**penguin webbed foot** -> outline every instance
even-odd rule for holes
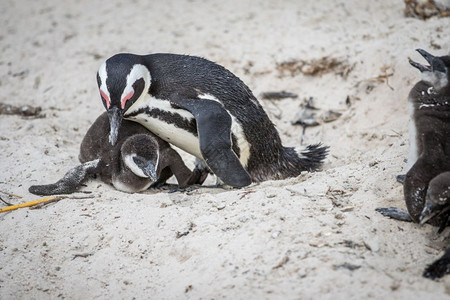
[[[428,278],[433,280],[436,279],[443,277],[445,275],[450,273],[450,249],[447,249],[445,253],[442,257],[435,261],[427,267],[425,269],[423,273],[423,277]]]
[[[208,169],[206,168],[197,168],[196,166],[192,172],[191,176],[190,177],[185,184],[186,186],[197,185],[202,185],[210,173]]]
[[[151,185],[149,189],[156,190],[164,190],[169,189],[167,188],[173,185],[171,184],[167,184],[164,180],[164,182],[157,180],[159,181],[157,181]]]
[[[177,193],[175,192],[185,193],[194,191],[202,187],[201,185],[189,185],[191,186],[182,187],[178,186],[172,189],[169,189],[168,193]]]
[[[408,222],[412,222],[413,221],[411,217],[408,212],[398,208],[394,207],[388,207],[386,208],[376,208],[375,210],[383,215],[383,216],[400,221]]]

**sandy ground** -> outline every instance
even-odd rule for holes
[[[55,1],[1,0],[0,5],[0,93],[2,103],[41,106],[46,118],[27,118],[0,115],[0,197],[14,203],[37,199],[27,191],[30,185],[54,182],[77,163],[79,145],[88,127],[103,110],[94,76],[102,61],[118,52],[146,53],[169,52],[202,56],[224,65],[248,84],[258,97],[264,92],[284,90],[298,94],[299,98],[274,101],[260,100],[280,132],[285,145],[300,146],[302,127],[290,125],[306,98],[314,97],[316,106],[341,112],[339,120],[305,130],[304,144],[322,142],[330,146],[331,153],[322,171],[286,180],[266,182],[237,190],[204,188],[188,193],[153,191],[137,194],[122,193],[99,181],[91,181],[81,190],[92,192],[93,199],[65,199],[40,209],[22,209],[0,215],[0,299],[7,299],[332,299],[442,299],[450,296],[450,275],[436,282],[420,277],[424,267],[439,256],[448,244],[448,231],[435,238],[436,228],[389,220],[374,211],[376,207],[394,206],[403,207],[402,188],[394,179],[404,169],[408,146],[406,98],[410,88],[421,76],[408,64],[407,57],[422,61],[414,49],[423,48],[435,54],[445,55],[450,47],[449,19],[432,18],[426,21],[403,17],[404,1],[331,1],[327,0],[305,1],[142,1]],[[304,74],[294,68],[302,61],[308,63],[323,58],[342,62],[338,67],[313,76]],[[5,191],[22,197],[7,196]]]

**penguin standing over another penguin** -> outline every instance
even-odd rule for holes
[[[234,187],[242,187],[254,182],[281,179],[298,176],[302,171],[315,171],[321,166],[327,153],[327,148],[319,144],[307,146],[303,151],[297,151],[293,148],[283,147],[277,131],[260,104],[246,85],[238,78],[223,67],[205,59],[188,55],[165,54],[136,55],[123,53],[115,55],[108,59],[100,66],[97,77],[101,98],[108,113],[111,128],[109,139],[113,145],[117,139],[117,133],[123,119],[131,120],[141,124],[164,140],[195,156],[199,160],[196,169],[209,170],[218,177],[219,182]]]

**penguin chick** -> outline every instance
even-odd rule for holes
[[[103,104],[108,113],[111,127],[109,141],[114,145],[122,120],[131,120],[139,123],[164,140],[182,149],[198,158],[203,168],[211,170],[224,184],[234,187],[243,187],[255,182],[281,179],[298,176],[302,171],[315,171],[320,167],[329,150],[319,144],[309,146],[302,150],[282,146],[279,134],[260,104],[247,86],[238,78],[224,67],[202,58],[192,56],[160,53],[147,55],[138,55],[122,53],[108,58],[100,67],[97,74],[98,86]]]
[[[434,223],[440,223],[440,227],[437,234],[441,234],[448,224],[450,213],[450,172],[445,172],[440,174],[431,180],[428,187],[425,199],[426,199],[424,208],[421,213],[419,218],[420,222],[419,224],[422,225],[428,222],[434,218],[439,218],[440,220]],[[436,279],[450,273],[450,248],[446,250],[443,256],[425,268],[423,276],[430,279]],[[407,212],[394,208],[377,208],[376,210],[389,217],[404,221],[412,221],[409,214]]]
[[[424,65],[409,59],[409,63],[420,71],[423,79],[414,85],[408,96],[408,109],[410,117],[409,132],[409,141],[410,145],[409,150],[407,166],[407,172],[414,164],[423,150],[423,141],[421,138],[420,133],[424,131],[429,127],[435,125],[433,123],[426,127],[423,120],[423,115],[427,116],[430,111],[440,112],[445,112],[450,110],[450,97],[449,74],[448,70],[450,66],[450,56],[436,57],[421,49],[416,49],[427,61],[431,65]]]
[[[438,234],[448,225],[450,205],[449,199],[450,174],[450,56],[436,57],[421,49],[417,50],[430,65],[425,65],[409,60],[410,64],[421,72],[423,78],[412,88],[408,98],[410,117],[409,133],[410,143],[406,176],[397,179],[403,180],[404,197],[408,212],[403,211],[396,208],[378,208],[377,210],[386,216],[396,219],[405,221],[409,220],[421,224],[428,223],[439,227]],[[432,279],[439,278],[450,272],[450,248],[443,256],[425,269],[423,276]]]
[[[448,133],[450,129],[450,87],[449,82],[450,56],[436,57],[421,49],[416,49],[430,65],[424,65],[409,59],[409,63],[421,72],[422,80],[415,84],[408,95],[408,107],[410,115],[409,138],[410,143],[407,168],[407,174],[397,176],[397,180],[404,184],[404,194],[408,212],[395,208],[377,208],[376,210],[384,215],[398,220],[420,222],[419,217],[425,205],[427,189],[431,180],[436,176],[450,169],[449,153],[450,139]],[[433,217],[430,222],[439,226],[443,221]]]
[[[442,220],[442,223],[438,233],[440,233],[444,230],[448,223],[450,212],[450,172],[444,172],[431,180],[427,191],[425,206],[420,216],[420,224],[424,224],[433,218],[440,216]],[[432,279],[440,278],[449,273],[450,273],[450,248],[446,250],[445,254],[426,268],[423,274],[424,277]]]
[[[117,189],[125,192],[132,193],[145,190],[151,186],[158,186],[164,184],[172,175],[176,176],[180,189],[196,182],[202,174],[194,175],[185,165],[178,153],[166,142],[159,138],[137,123],[124,120],[118,135],[117,143],[113,146],[107,140],[110,126],[107,113],[105,112],[97,118],[87,132],[81,144],[79,159],[82,164],[77,166],[66,173],[64,177],[56,183],[47,185],[34,185],[29,188],[30,193],[41,195],[64,194],[73,193],[89,175],[99,175],[104,182],[110,183]]]
[[[419,70],[422,74],[422,80],[415,85],[409,95],[409,104],[411,116],[410,131],[410,153],[408,159],[408,165],[412,165],[405,176],[404,185],[404,195],[407,208],[414,222],[420,222],[419,218],[424,208],[427,191],[430,181],[439,174],[450,170],[450,83],[450,56],[436,57],[421,49],[417,50],[430,65],[424,65],[410,60],[410,64]],[[443,222],[439,216],[428,221],[433,225],[439,226]]]
[[[421,226],[427,222],[431,219],[439,215],[443,215],[444,219],[441,225],[441,230],[443,230],[447,224],[448,218],[448,212],[450,209],[450,172],[445,172],[440,174],[431,180],[429,184],[425,199],[425,205],[420,215],[419,219]]]

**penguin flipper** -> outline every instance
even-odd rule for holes
[[[176,99],[170,101],[175,105],[185,109],[192,113],[196,119],[198,136],[200,145],[200,150],[207,165],[215,175],[216,175],[226,184],[233,187],[243,187],[251,184],[251,179],[248,173],[241,164],[239,159],[232,149],[231,130],[232,119],[221,103],[217,101],[204,99]]]
[[[45,195],[68,194],[73,193],[86,178],[90,174],[95,173],[99,165],[100,160],[97,159],[92,161],[86,162],[73,168],[65,174],[63,178],[53,184],[43,185],[34,185],[29,187],[29,192],[38,195]]]
[[[385,216],[396,220],[408,222],[412,222],[411,216],[410,216],[408,212],[395,207],[388,207],[386,208],[376,208],[375,210]]]
[[[194,184],[193,172],[187,167],[179,154],[175,150],[171,148],[167,148],[160,154],[170,169],[171,173],[176,177],[179,187],[180,188],[184,188],[190,185]]]

